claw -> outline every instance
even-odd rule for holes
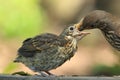
[[[38,76],[46,77],[51,76],[51,77],[55,77],[57,76],[47,71],[41,71],[40,73],[39,71],[40,75],[38,74]]]

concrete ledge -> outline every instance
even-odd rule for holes
[[[74,76],[72,77],[73,76],[68,76],[54,77],[46,77],[32,76],[25,76],[11,75],[0,75],[0,80],[120,80],[120,77],[93,77],[79,76]]]

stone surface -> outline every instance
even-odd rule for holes
[[[33,76],[26,76],[12,75],[0,75],[0,80],[120,80],[120,77],[101,77],[87,76],[67,76],[53,77],[47,77]]]

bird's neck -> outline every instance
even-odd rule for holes
[[[109,33],[114,32],[114,30],[111,26],[111,25],[104,24],[102,25],[101,25],[98,27],[101,31],[105,33],[108,33],[111,32]]]
[[[59,37],[61,38],[65,38],[65,35],[64,34],[60,34]]]
[[[114,27],[110,27],[113,25],[111,24],[110,23],[103,20],[101,20],[103,21],[99,20],[95,22],[93,26],[96,28],[97,28],[105,32],[108,31],[112,31],[113,29],[112,28]]]
[[[77,46],[78,39],[77,41],[77,39],[70,36],[62,35],[59,36],[64,39],[65,39],[67,43],[66,42],[66,47],[71,47],[76,48]]]

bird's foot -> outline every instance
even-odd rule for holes
[[[47,71],[43,71],[45,72],[38,72],[41,74],[37,74],[37,76],[44,77],[49,77],[47,76],[51,77],[55,77],[57,76]]]

